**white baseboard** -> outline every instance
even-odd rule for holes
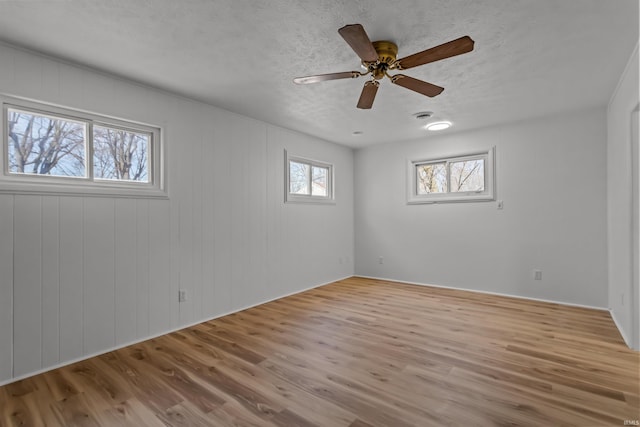
[[[353,277],[359,277],[371,279],[388,281],[413,285],[447,289],[458,290],[484,294],[508,297],[513,298],[557,304],[568,306],[591,309],[603,311],[609,311],[609,308],[572,303],[524,296],[504,293],[482,290],[463,288],[441,285],[430,284],[417,282],[406,281],[394,279],[360,275],[356,275]]]
[[[629,337],[627,335],[623,327],[621,327],[621,323],[617,319],[614,311],[610,309],[609,311],[612,319],[618,330],[623,339],[629,348],[633,349],[637,351],[638,351],[638,349],[634,349],[632,344],[633,344]]]
[[[250,308],[316,288],[342,280],[346,279],[354,276],[347,276],[330,281],[314,285],[253,304],[249,305],[207,318],[164,331],[100,351],[86,355],[35,371],[5,380],[0,381],[0,386],[2,386],[69,365],[117,350],[168,334],[184,329],[212,320],[245,310]]]

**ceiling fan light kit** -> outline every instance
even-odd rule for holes
[[[389,75],[388,71],[397,70],[404,70],[472,51],[475,43],[468,35],[460,38],[409,56],[401,59],[397,59],[398,48],[396,44],[390,41],[371,41],[361,24],[352,24],[340,28],[338,32],[360,58],[362,67],[365,71],[351,71],[294,78],[294,82],[298,84],[310,84],[323,81],[370,76],[371,80],[365,82],[357,107],[361,109],[371,109],[379,86],[379,81],[386,77],[390,79],[391,83],[430,97],[438,96],[445,88],[402,74]]]

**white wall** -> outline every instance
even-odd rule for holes
[[[638,268],[638,257],[637,242],[638,222],[637,211],[634,219],[633,205],[638,203],[638,186],[632,184],[633,168],[638,169],[638,138],[637,129],[633,132],[634,114],[637,119],[639,104],[639,67],[638,46],[633,53],[609,104],[607,115],[608,136],[607,141],[608,220],[609,302],[613,317],[628,345],[636,349],[640,349],[640,327],[637,315],[640,305],[640,296],[637,270],[634,278],[633,270]],[[634,238],[631,232],[636,229],[635,244],[636,249],[634,254]]]
[[[358,150],[355,157],[355,174],[356,274],[411,282],[485,291],[599,307],[607,307],[606,221],[606,115],[603,108],[448,135],[425,134],[424,140],[389,143]],[[421,205],[406,205],[407,160],[431,158],[487,149],[496,145],[497,200],[504,200],[504,210],[497,210],[497,202],[456,203]],[[542,269],[543,281],[533,281],[532,269]]]
[[[0,92],[162,126],[168,147],[170,200],[0,194],[0,383],[219,315],[353,274],[353,150],[185,99],[0,44]],[[291,153],[335,164],[336,205],[284,205],[284,148]],[[179,288],[188,290],[189,300],[179,304],[177,297]]]

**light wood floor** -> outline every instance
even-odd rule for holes
[[[607,312],[501,297],[358,278],[351,278],[109,353],[0,388],[0,426],[166,426],[433,426],[554,425],[623,426],[625,420],[639,420],[639,354],[626,348]]]

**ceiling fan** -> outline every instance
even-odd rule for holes
[[[388,41],[379,41],[371,42],[362,25],[358,24],[352,24],[340,28],[338,32],[360,58],[366,71],[350,71],[294,78],[294,82],[298,84],[310,84],[330,80],[353,78],[370,75],[372,80],[365,82],[357,107],[361,109],[371,109],[379,86],[379,81],[386,76],[392,83],[430,97],[438,96],[445,88],[401,74],[389,75],[388,70],[404,70],[469,52],[473,50],[474,42],[468,35],[400,59],[396,59],[398,48],[395,43]]]

